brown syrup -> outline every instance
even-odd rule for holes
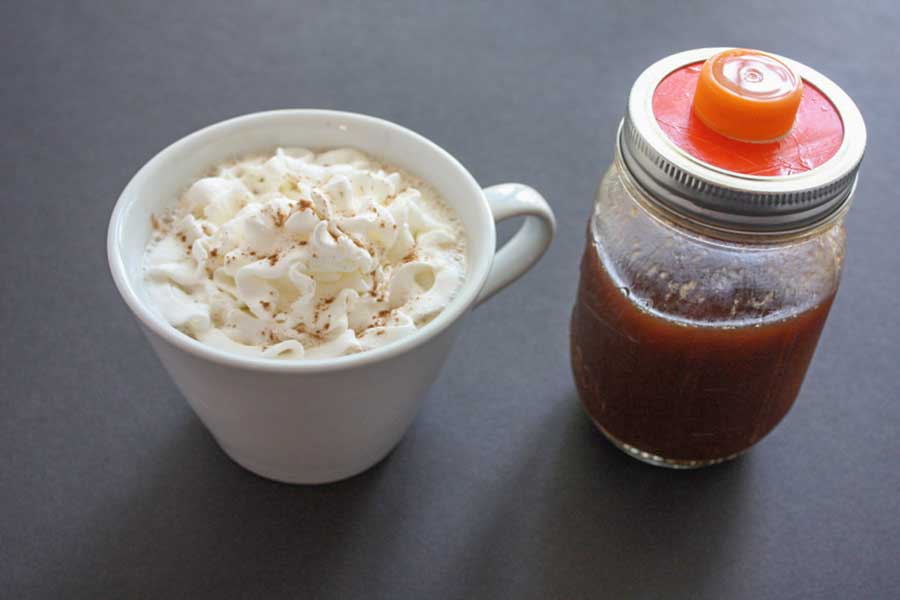
[[[581,282],[571,322],[571,353],[576,382],[583,404],[595,424],[616,440],[648,453],[673,461],[712,461],[729,457],[748,449],[774,428],[789,410],[797,396],[834,297],[834,292],[816,306],[783,319],[734,327],[722,325],[720,309],[711,304],[706,311],[693,309],[690,322],[670,319],[642,308],[634,300],[648,290],[622,288],[616,283],[590,240],[582,262]]]

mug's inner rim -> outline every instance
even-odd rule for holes
[[[114,280],[123,298],[138,318],[155,333],[184,350],[216,362],[254,370],[281,371],[317,371],[337,369],[373,363],[410,350],[447,328],[474,302],[487,277],[495,246],[495,232],[492,215],[480,187],[469,172],[452,156],[435,143],[412,131],[388,121],[360,114],[316,109],[290,109],[243,115],[212,125],[185,136],[161,151],[143,166],[126,186],[115,206],[109,229],[108,252]],[[215,144],[214,138],[237,128],[250,127],[284,120],[318,122],[329,119],[340,121],[339,129],[346,132],[348,125],[389,129],[391,133],[431,151],[450,168],[454,180],[455,195],[476,195],[479,199],[474,226],[461,218],[459,208],[446,199],[447,195],[428,177],[416,170],[367,151],[375,159],[402,169],[437,189],[460,220],[466,237],[466,252],[467,266],[462,285],[447,305],[430,321],[410,335],[377,348],[331,358],[307,359],[290,359],[250,357],[215,348],[197,340],[172,326],[134,288],[143,283],[132,278],[125,264],[121,247],[125,225],[132,213],[148,203],[142,201],[138,190],[146,186],[157,170],[164,169],[192,144]],[[487,249],[477,252],[471,240],[487,236]],[[329,145],[316,144],[304,145],[299,139],[294,145],[325,150]],[[239,151],[224,154],[234,158],[253,154],[253,150]],[[184,189],[190,184],[190,177],[185,177]],[[142,265],[136,270],[131,274],[142,272]],[[352,142],[341,146],[355,147]],[[273,142],[271,151],[279,145]]]

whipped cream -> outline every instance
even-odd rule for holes
[[[458,220],[432,187],[401,171],[379,163],[357,150],[345,148],[318,153],[302,148],[280,148],[271,156],[255,156],[218,166],[213,175],[194,182],[168,214],[152,217],[154,233],[144,256],[144,281],[149,300],[170,324],[205,344],[242,355],[289,359],[337,357],[382,346],[414,333],[446,307],[461,285],[466,271],[464,232]]]

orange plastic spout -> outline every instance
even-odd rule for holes
[[[792,69],[781,61],[760,51],[745,49],[734,49],[724,51],[709,58],[702,66],[692,107],[698,118],[711,129],[727,137],[741,141],[759,143],[776,141],[788,133],[793,125],[802,98],[802,80]]]

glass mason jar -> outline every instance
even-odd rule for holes
[[[845,249],[843,218],[850,203],[865,142],[864,122],[852,101],[836,85],[807,67],[778,57],[803,80],[803,99],[790,134],[782,140],[760,144],[734,140],[712,130],[694,116],[689,103],[704,61],[722,49],[706,49],[676,54],[653,65],[636,80],[618,138],[614,162],[602,179],[588,227],[579,288],[571,323],[571,360],[581,400],[592,421],[614,444],[637,458],[657,465],[684,468],[704,466],[733,458],[760,440],[785,416],[797,396],[839,284]]]

